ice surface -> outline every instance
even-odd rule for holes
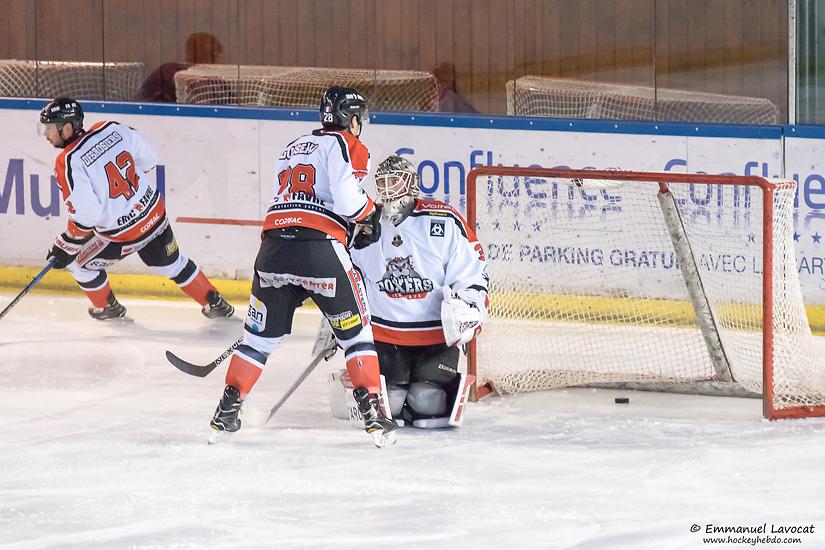
[[[376,450],[367,435],[330,416],[325,373],[343,365],[340,355],[314,372],[266,428],[241,430],[230,442],[207,447],[208,423],[223,389],[223,366],[204,379],[189,377],[165,362],[164,351],[170,349],[187,360],[207,363],[240,336],[240,321],[207,321],[194,303],[124,300],[134,324],[104,324],[89,319],[84,298],[29,295],[0,324],[0,419],[0,549],[18,549],[499,548],[631,549],[764,548],[783,545],[703,545],[701,533],[690,533],[691,525],[815,525],[815,531],[790,548],[825,548],[825,419],[769,422],[762,420],[758,400],[580,389],[528,394],[470,404],[463,429],[447,431],[402,430],[394,448]],[[269,408],[307,365],[318,319],[317,311],[298,311],[293,333],[272,357],[248,404]],[[630,405],[615,405],[616,395],[630,396]],[[2,306],[13,297],[0,294]]]

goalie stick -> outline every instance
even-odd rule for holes
[[[187,374],[198,377],[204,377],[208,375],[224,361],[231,356],[234,350],[243,343],[243,336],[235,342],[217,358],[207,365],[199,365],[187,362],[174,354],[170,351],[165,352],[167,360],[174,366],[181,371]]]

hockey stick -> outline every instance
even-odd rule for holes
[[[50,259],[44,267],[32,280],[12,301],[0,314],[0,320],[26,295],[54,266],[53,259]]]
[[[281,398],[268,412],[268,415],[261,425],[264,425],[268,423],[276,413],[316,367],[325,357],[325,353],[321,353],[315,355],[310,363],[292,385]]]
[[[310,363],[275,405],[270,410],[253,408],[245,406],[242,413],[246,423],[254,427],[261,427],[268,423],[277,412],[317,366],[322,359],[327,360],[334,356],[338,348],[336,339],[327,320],[322,318],[312,350],[312,359]]]
[[[313,346],[313,357],[311,362],[304,370],[298,378],[275,405],[271,408],[263,424],[268,423],[275,414],[287,400],[297,389],[322,360],[328,360],[334,356],[338,349],[337,342],[327,319],[322,317],[320,325]]]
[[[48,273],[54,266],[54,259],[49,259],[46,265],[33,279],[14,299],[0,314],[1,319]],[[76,261],[81,264],[87,260],[92,256],[104,248],[107,242],[98,238],[94,238],[84,246]]]
[[[243,343],[243,336],[235,342],[217,358],[207,365],[199,365],[188,362],[180,358],[171,352],[167,350],[165,354],[168,361],[179,370],[187,374],[198,377],[205,377],[224,361],[231,356],[234,350]]]

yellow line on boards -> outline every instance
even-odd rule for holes
[[[642,325],[679,326],[695,326],[695,317],[692,306],[687,302],[677,300],[559,295],[541,295],[510,292],[497,294],[491,297],[491,315],[498,317],[524,317],[560,321]],[[150,299],[190,299],[170,279],[160,276],[136,274],[109,274],[111,285],[116,295]],[[0,290],[16,294],[31,281],[41,268],[19,267],[0,267]],[[32,292],[67,293],[80,294],[80,290],[71,275],[66,270],[51,270]],[[761,314],[761,307],[751,305],[730,303],[722,305],[716,309],[723,318],[756,326]],[[251,280],[209,279],[227,300],[238,303],[247,303],[251,290]],[[825,306],[805,306],[812,333],[825,337]]]

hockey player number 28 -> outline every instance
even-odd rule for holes
[[[110,198],[114,199],[122,195],[128,200],[135,194],[139,184],[139,178],[136,173],[134,160],[129,152],[123,151],[116,157],[115,161],[117,165],[110,161],[104,167],[108,180]],[[125,172],[125,178],[121,172],[122,168]]]
[[[314,166],[305,164],[299,164],[293,167],[289,167],[278,174],[279,185],[278,195],[283,195],[288,186],[290,194],[303,193],[310,197],[314,195],[313,187],[315,182],[315,170]]]

